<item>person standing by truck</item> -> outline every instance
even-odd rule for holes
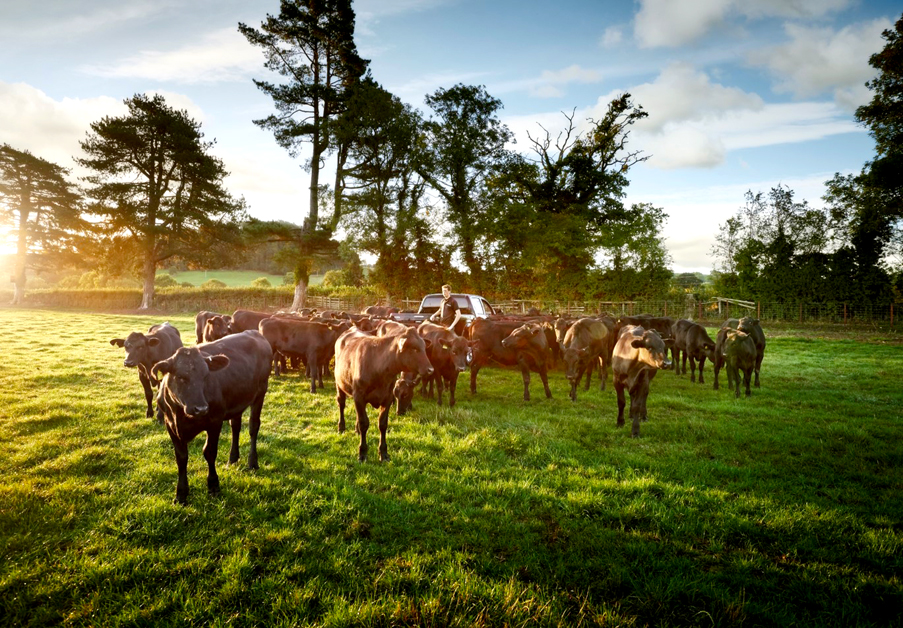
[[[442,292],[443,298],[438,309],[430,318],[431,321],[437,322],[450,330],[454,330],[461,317],[461,311],[456,301],[451,295],[451,286],[447,284],[442,286]]]

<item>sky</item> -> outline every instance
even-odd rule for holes
[[[876,75],[867,60],[886,43],[880,34],[901,17],[900,3],[881,0],[354,0],[357,46],[379,84],[428,115],[424,96],[459,83],[482,86],[504,105],[499,117],[518,138],[513,148],[529,154],[528,134],[558,134],[570,114],[582,129],[603,116],[609,102],[626,91],[649,115],[631,129],[628,146],[649,158],[630,170],[626,202],[660,206],[668,217],[662,232],[676,272],[711,272],[714,261],[710,254],[719,227],[744,204],[744,194],[786,185],[815,208],[823,205],[824,183],[836,173],[858,172],[874,154],[874,142],[854,117],[855,108],[871,100],[865,83]],[[236,31],[239,21],[257,28],[268,14],[278,14],[279,0],[45,0],[38,11],[33,3],[0,1],[0,141],[71,169],[73,178],[86,174],[73,164],[92,122],[127,113],[123,101],[137,93],[162,94],[169,104],[196,119],[230,174],[225,184],[233,195],[245,197],[252,217],[301,223],[307,214],[309,177],[269,133],[251,122],[275,112],[272,101],[255,87],[251,79],[268,79],[261,54]]]

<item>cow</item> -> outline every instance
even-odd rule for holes
[[[339,324],[314,322],[280,317],[271,317],[260,320],[258,329],[271,346],[274,356],[300,357],[306,365],[306,374],[310,379],[310,392],[315,394],[318,384],[323,387],[321,361],[325,358],[327,362],[331,355],[329,347],[334,346],[339,334]],[[277,377],[281,372],[279,359],[273,359]]]
[[[230,331],[229,325],[232,317],[219,315],[215,315],[206,319],[203,331],[202,338],[202,342],[211,342],[229,335]]]
[[[704,384],[703,371],[706,357],[715,365],[716,360],[715,349],[715,342],[711,339],[703,325],[682,319],[675,322],[672,328],[674,339],[672,350],[675,357],[675,364],[682,359],[682,372],[686,374],[686,363],[689,358],[691,373],[691,382],[696,382],[696,367],[698,361],[699,369],[699,383]]]
[[[500,343],[503,350],[513,351],[516,364],[520,365],[524,387],[524,400],[529,401],[530,370],[535,370],[540,376],[547,399],[553,396],[548,385],[547,370],[548,346],[545,332],[540,324],[528,323],[516,328],[506,337]],[[493,359],[499,360],[499,356],[493,355]]]
[[[273,351],[266,340],[258,331],[246,331],[212,342],[178,349],[172,356],[155,364],[151,371],[162,375],[160,398],[167,430],[173,444],[178,471],[176,502],[185,505],[189,491],[187,476],[188,444],[201,432],[207,433],[203,454],[208,466],[207,488],[210,495],[217,495],[221,489],[215,467],[220,435],[224,422],[231,422],[232,437],[229,465],[239,460],[239,437],[242,414],[246,408],[251,407],[249,422],[250,450],[248,456],[248,468],[258,469],[258,459],[256,446],[262,408],[267,389]]]
[[[656,317],[649,314],[642,314],[634,316],[622,316],[617,319],[616,326],[619,330],[624,325],[644,326],[644,329],[657,331],[663,339],[673,336],[672,329],[675,322],[673,318],[665,316],[663,317]]]
[[[120,347],[125,349],[126,354],[123,365],[130,368],[137,368],[140,382],[144,391],[147,406],[146,417],[154,417],[153,401],[154,397],[153,388],[157,387],[158,383],[151,373],[151,367],[157,362],[169,357],[179,348],[183,346],[179,331],[168,323],[164,322],[150,327],[147,334],[132,332],[124,339],[116,338],[109,341],[111,345]],[[162,422],[162,417],[158,407],[157,419]]]
[[[487,319],[475,319],[470,327],[471,335],[472,356],[470,390],[473,395],[477,390],[476,380],[479,370],[492,361],[508,366],[518,364],[521,368],[525,384],[524,399],[529,401],[529,371],[533,370],[540,373],[548,399],[552,396],[547,381],[547,342],[544,334],[539,326],[534,324],[530,338],[533,342],[522,348],[511,343],[503,344],[509,335],[524,324],[519,321],[495,321]],[[520,340],[527,340],[524,336]]]
[[[576,401],[577,395],[577,388],[582,378],[586,374],[586,391],[590,386],[591,374],[595,367],[603,358],[606,348],[606,341],[610,330],[603,321],[593,318],[581,318],[568,328],[561,343],[567,378],[570,383],[570,391],[569,395],[572,401]],[[601,387],[604,391],[606,377],[602,376]]]
[[[470,342],[443,326],[425,321],[417,328],[420,336],[431,342],[427,354],[434,371],[428,383],[436,382],[438,396],[437,404],[441,406],[444,387],[447,385],[449,392],[449,406],[453,407],[455,403],[455,393],[459,374],[464,372],[472,359]]]
[[[232,320],[230,324],[230,333],[237,333],[243,331],[252,330],[257,331],[261,320],[272,317],[273,314],[263,312],[238,309],[232,315]]]
[[[655,330],[647,330],[640,326],[627,325],[621,328],[617,343],[614,348],[612,361],[613,381],[617,396],[618,410],[617,427],[624,427],[625,388],[630,396],[630,416],[632,424],[631,437],[639,437],[641,420],[647,420],[647,400],[651,382],[658,370],[670,368],[671,363],[667,360],[668,346],[672,339],[663,340]]]
[[[198,313],[195,319],[196,342],[199,344],[204,341],[204,330],[206,321],[215,316],[219,316],[223,317],[228,325],[231,324],[232,317],[228,315],[225,315],[205,310]]]
[[[721,326],[737,329],[750,335],[755,343],[757,354],[755,368],[755,387],[760,388],[760,370],[764,355],[766,344],[766,339],[758,318],[744,317],[740,319],[729,319]]]
[[[398,416],[404,416],[408,410],[414,409],[412,403],[416,387],[420,381],[420,377],[414,373],[402,372],[395,382],[393,389],[393,395],[397,402],[396,412]]]
[[[372,305],[365,308],[362,313],[369,316],[381,318],[386,318],[394,313],[398,313],[398,308],[390,306],[378,306]]]
[[[417,334],[416,329],[407,328],[402,332],[380,336],[351,329],[340,336],[335,342],[335,381],[337,392],[336,398],[339,409],[338,433],[343,433],[345,429],[345,410],[346,400],[349,396],[354,403],[356,414],[356,430],[360,436],[358,458],[361,463],[366,460],[368,449],[366,437],[370,425],[365,406],[369,404],[379,409],[378,426],[380,432],[379,453],[381,461],[389,461],[386,438],[389,411],[394,397],[393,392],[397,375],[404,371],[427,377],[434,371],[426,355],[427,342]]]
[[[722,365],[726,366],[729,389],[734,390],[736,386],[736,397],[740,398],[740,380],[739,371],[743,372],[746,397],[751,396],[750,385],[752,373],[756,366],[757,352],[755,341],[751,335],[739,330],[728,327],[722,327],[717,336],[716,345],[716,353],[718,357],[714,363],[714,389],[718,390],[718,374]]]

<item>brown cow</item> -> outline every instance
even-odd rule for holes
[[[203,331],[203,342],[211,342],[217,340],[230,334],[229,324],[231,317],[216,315],[206,319]]]
[[[640,430],[640,421],[647,421],[647,400],[651,381],[659,369],[667,369],[671,364],[667,359],[668,344],[672,339],[663,340],[655,330],[647,330],[640,326],[627,325],[622,328],[613,352],[612,366],[614,386],[617,394],[618,410],[617,426],[622,427],[625,423],[624,419],[625,397],[624,392],[626,388],[630,396],[630,415],[632,423],[631,435],[638,438]]]
[[[475,319],[470,327],[472,348],[471,380],[470,385],[471,393],[475,395],[477,388],[476,381],[479,370],[492,360],[506,366],[520,365],[525,386],[524,399],[529,401],[529,371],[533,370],[540,374],[547,397],[551,398],[551,392],[548,386],[547,373],[547,341],[544,333],[538,325],[533,324],[529,334],[521,334],[519,338],[506,344],[504,342],[512,332],[524,326],[518,321],[494,321],[487,319]]]
[[[729,319],[721,326],[740,330],[750,335],[755,343],[757,353],[755,367],[755,387],[760,388],[760,370],[764,355],[766,344],[766,339],[758,318],[744,317],[740,319]]]
[[[322,323],[278,317],[262,319],[259,324],[259,331],[270,344],[273,353],[288,357],[300,357],[306,365],[306,374],[310,379],[310,393],[316,393],[318,383],[322,387],[321,359],[331,357],[327,346],[334,346],[339,334],[339,323]],[[274,360],[277,377],[281,371],[278,360]]]
[[[172,356],[155,364],[151,371],[163,374],[159,402],[163,409],[167,429],[174,447],[178,471],[176,501],[185,505],[189,491],[187,476],[188,444],[201,432],[207,433],[203,454],[208,466],[207,486],[209,494],[217,494],[221,490],[215,466],[220,435],[224,422],[231,421],[232,435],[229,464],[237,462],[239,457],[239,437],[242,414],[246,408],[251,407],[249,422],[250,448],[248,458],[249,469],[258,468],[256,443],[260,425],[260,416],[267,388],[272,355],[269,343],[256,331],[247,331],[194,347],[178,349]]]
[[[344,411],[347,397],[352,397],[356,413],[356,431],[360,434],[359,461],[365,461],[368,449],[366,435],[369,428],[369,420],[366,410],[367,403],[379,409],[378,425],[380,433],[379,453],[381,462],[389,460],[386,438],[389,410],[392,404],[394,387],[397,375],[404,370],[422,376],[429,376],[433,371],[426,354],[427,342],[417,334],[416,329],[408,328],[404,332],[378,336],[352,329],[344,333],[335,343],[336,362],[335,367],[335,379],[339,412],[338,432],[343,433],[345,429]]]
[[[438,397],[437,403],[441,406],[444,387],[447,385],[449,392],[449,406],[453,407],[455,403],[455,393],[459,374],[464,372],[472,359],[470,342],[443,326],[425,321],[418,328],[418,333],[424,338],[431,342],[427,354],[434,371],[428,382],[436,382]]]
[[[233,333],[250,330],[257,330],[261,320],[272,317],[274,314],[248,310],[243,310],[239,309],[234,312],[232,316],[232,320],[230,324],[230,331]]]
[[[718,374],[722,365],[726,366],[729,389],[734,390],[736,384],[736,397],[740,398],[740,381],[739,372],[743,370],[746,396],[751,396],[750,385],[752,373],[756,365],[757,355],[756,345],[752,336],[742,331],[723,326],[717,335],[716,346],[716,354],[718,358],[714,363],[714,389],[718,390]]]
[[[124,348],[126,353],[123,365],[130,368],[137,368],[140,382],[144,391],[147,405],[146,418],[154,417],[153,402],[153,388],[157,388],[158,382],[151,373],[151,369],[155,363],[169,357],[179,348],[183,346],[179,331],[168,322],[149,327],[148,333],[132,332],[124,339],[111,339],[109,344]],[[162,423],[162,415],[158,405],[157,419]]]
[[[227,324],[231,324],[231,316],[208,311],[201,311],[196,316],[195,320],[196,342],[199,344],[205,340],[203,335],[205,326],[207,320],[215,316],[221,316],[226,320]]]
[[[711,339],[706,330],[702,325],[682,319],[676,322],[672,328],[674,332],[674,342],[672,350],[676,355],[677,360],[682,360],[682,372],[686,374],[686,363],[689,358],[691,373],[691,382],[696,382],[695,376],[697,361],[699,365],[699,384],[705,383],[703,371],[706,357],[714,364],[716,360],[715,351],[715,342]]]
[[[590,386],[591,375],[597,363],[603,361],[609,329],[601,320],[594,318],[582,318],[569,327],[564,336],[562,346],[567,378],[570,383],[570,391],[569,395],[572,401],[576,401],[577,395],[577,388],[582,378],[586,374],[586,391]],[[601,387],[604,391],[606,377],[602,376]]]

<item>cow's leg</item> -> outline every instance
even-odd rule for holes
[[[458,371],[454,370],[449,378],[448,386],[449,392],[449,407],[454,407],[455,403],[455,394],[458,377]]]
[[[150,380],[142,366],[138,366],[139,379],[142,385],[144,391],[146,402],[146,418],[154,417],[153,401],[154,396]]]
[[[341,389],[337,387],[337,394],[336,398],[339,410],[339,419],[337,427],[338,433],[344,433],[345,429],[345,416],[344,416],[346,401],[346,393]]]
[[[695,383],[696,379],[696,361],[692,354],[689,358],[690,365],[691,379],[690,377],[692,383]]]
[[[274,376],[279,377],[284,369],[285,359],[284,355],[281,352],[275,351],[273,357],[273,368]]]
[[[319,368],[317,364],[317,357],[315,351],[310,351],[307,360],[309,377],[310,377],[310,393],[316,393],[317,387],[317,379],[319,375]],[[322,382],[320,382],[320,386],[322,387]]]
[[[266,392],[265,388],[254,401],[252,404],[249,419],[249,444],[248,469],[259,469],[257,447],[257,439],[261,422],[261,414]]]
[[[220,429],[214,426],[207,430],[207,436],[203,450],[203,454],[208,466],[208,476],[207,480],[208,494],[217,496],[220,492],[220,484],[215,465],[218,449],[220,434]],[[233,422],[233,439],[237,441],[235,422]],[[233,446],[237,449],[237,443],[233,442]]]
[[[589,390],[591,383],[591,378],[595,367],[594,360],[591,358],[589,362],[583,371],[586,375],[585,387],[584,390],[587,391]]]
[[[388,462],[390,459],[387,449],[387,434],[389,410],[390,410],[391,404],[379,408],[378,426],[380,434],[379,447],[379,456],[381,462]]]
[[[606,360],[602,356],[598,357],[600,372],[600,390],[605,392],[608,375],[608,369]]]
[[[680,365],[680,350],[676,346],[672,346],[671,349],[672,358],[672,362],[676,375],[680,375],[681,370]]]
[[[613,378],[613,382],[616,392],[618,409],[617,426],[619,427],[623,427],[625,423],[624,416],[624,411],[626,403],[624,391],[625,385],[616,374]]]
[[[752,369],[746,368],[744,371],[744,379],[745,393],[746,397],[751,397],[751,392],[750,388],[752,376]],[[739,395],[739,385],[738,387],[738,397]]]
[[[369,419],[366,412],[366,401],[357,398],[353,399],[356,411],[356,432],[360,435],[359,450],[359,462],[363,463],[366,459],[368,448],[366,437],[369,426]]]
[[[719,372],[723,365],[723,358],[716,358],[716,359],[713,363],[714,380],[713,387],[714,390],[719,390],[719,381],[718,383]]]
[[[437,405],[440,406],[442,405],[442,399],[444,388],[444,379],[442,375],[437,371],[435,371],[432,377],[436,382],[437,400]]]
[[[632,423],[631,436],[636,439],[640,434],[640,421],[644,418],[645,412],[644,405],[645,405],[642,392],[638,390],[630,390],[630,414]]]
[[[698,361],[699,376],[698,383],[704,384],[704,373],[703,375],[704,366],[706,359],[705,355]]]
[[[541,380],[543,384],[544,390],[547,398],[552,398],[552,393],[548,383],[547,370],[545,366],[542,366],[538,371]]]
[[[526,402],[530,400],[529,388],[530,378],[530,370],[528,366],[525,362],[521,362],[520,364],[524,388],[523,398]]]
[[[240,456],[239,451],[239,442],[242,419],[242,414],[240,413],[228,415],[224,422],[228,422],[231,426],[231,443],[228,464],[234,464],[238,462]]]
[[[172,430],[168,429],[173,446],[177,467],[178,475],[176,497],[177,504],[186,505],[189,491],[187,476],[188,444],[182,441],[176,436]]]
[[[471,364],[470,381],[470,388],[471,394],[475,394],[477,391],[477,375],[481,367],[481,365],[475,360]]]
[[[760,388],[760,381],[759,376],[761,364],[765,353],[758,353],[757,351],[757,356],[755,364],[755,382],[754,384],[756,388]]]
[[[739,377],[738,370],[732,363],[728,363],[726,367],[729,390],[734,391],[736,382],[739,386]]]

